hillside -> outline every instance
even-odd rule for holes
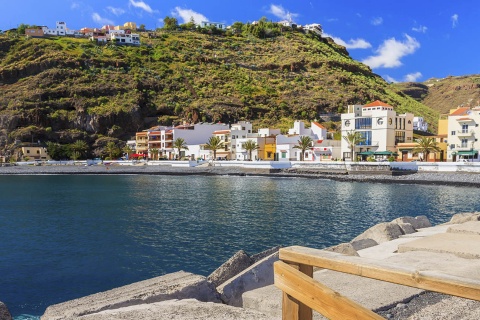
[[[364,104],[379,99],[396,107],[399,112],[411,112],[423,116],[431,123],[436,123],[438,113],[394,89],[380,77],[372,73],[369,67],[351,59],[344,47],[336,45],[331,39],[295,31],[286,31],[274,38],[261,39],[249,34],[229,36],[203,34],[191,31],[165,32],[153,34],[142,34],[142,47],[100,46],[83,39],[58,38],[26,39],[22,37],[0,36],[0,129],[0,147],[8,134],[10,144],[15,138],[24,141],[54,141],[67,144],[81,138],[93,146],[109,139],[127,139],[136,132],[152,125],[178,123],[182,121],[198,122],[251,120],[257,127],[271,126],[286,129],[292,119],[314,120],[319,114],[342,112],[347,104]]]
[[[447,113],[452,109],[462,105],[467,106],[467,105],[476,106],[480,104],[480,75],[472,75],[468,76],[459,76],[455,77],[451,76],[443,79],[430,79],[422,83],[404,83],[392,84],[393,87],[434,110],[442,114]]]

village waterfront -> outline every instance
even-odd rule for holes
[[[207,275],[237,251],[243,249],[250,253],[255,253],[274,246],[300,245],[321,248],[348,241],[372,225],[402,216],[426,215],[433,224],[447,222],[454,213],[480,211],[480,205],[476,200],[476,188],[448,186],[345,182],[320,179],[289,178],[272,176],[221,176],[119,175],[34,175],[0,175],[0,232],[2,239],[0,246],[1,299],[18,319],[20,315],[41,315],[47,306],[57,303],[179,270]]]

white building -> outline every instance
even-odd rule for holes
[[[423,117],[414,117],[413,122],[413,130],[427,132],[428,130],[428,124],[424,119]]]
[[[214,27],[218,29],[224,30],[226,29],[226,25],[224,23],[212,22],[206,21],[202,21],[199,26],[203,28]]]
[[[130,34],[114,33],[109,35],[112,42],[114,42],[118,45],[127,45],[140,46],[141,43],[139,34]]]
[[[239,160],[243,158],[243,157],[240,153],[237,158],[237,155],[236,148],[237,150],[237,139],[243,139],[249,137],[256,137],[256,134],[253,134],[252,129],[253,131],[253,126],[250,122],[244,121],[239,121],[231,126],[230,130],[231,144],[231,157],[229,158]]]
[[[388,155],[392,155],[397,153],[397,143],[408,143],[413,142],[413,114],[407,113],[398,115],[391,106],[378,100],[366,105],[348,105],[348,113],[341,114],[342,127],[341,132],[343,137],[352,132],[359,132],[364,140],[355,147],[355,154],[365,159],[371,155],[384,158]],[[348,143],[342,138],[341,145],[341,150],[342,158],[348,160],[352,160],[352,152]]]
[[[480,161],[479,155],[480,143],[476,137],[480,137],[480,106],[471,108],[469,107],[461,107],[451,111],[448,117],[448,134],[447,161]]]
[[[317,24],[313,23],[315,24],[310,24],[303,26],[303,29],[309,31],[307,32],[312,32],[317,34],[317,35],[321,36],[323,31],[321,25],[319,24]]]

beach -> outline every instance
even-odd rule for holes
[[[329,179],[337,181],[354,182],[417,184],[438,185],[480,187],[480,174],[473,173],[433,172],[404,172],[398,175],[386,174],[359,173],[351,174],[344,172],[338,172],[318,171],[310,169],[247,169],[240,166],[236,167],[232,166],[227,167],[217,166],[177,167],[173,167],[169,165],[137,165],[133,166],[119,165],[102,165],[89,166],[81,165],[76,165],[6,166],[0,167],[0,175],[45,175],[68,174],[103,175],[116,174],[135,175],[139,174],[152,175],[193,175],[212,176],[216,175],[247,176],[293,177],[302,178]]]

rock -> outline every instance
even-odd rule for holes
[[[207,302],[202,302],[192,299],[185,299],[181,300],[171,300],[149,304],[131,306],[113,310],[108,310],[97,313],[76,318],[76,320],[112,320],[116,319],[157,320],[157,319],[184,320],[249,320],[253,319],[264,320],[272,320],[272,317],[264,314],[258,311],[238,308],[217,303]]]
[[[351,243],[341,243],[341,244],[334,246],[326,248],[323,250],[339,253],[350,256],[359,256],[359,255]]]
[[[218,294],[210,283],[202,276],[180,271],[118,288],[62,303],[50,306],[46,310],[40,320],[57,320],[73,318],[97,313],[101,311],[117,309],[130,306],[153,303],[173,299],[194,299],[207,302],[220,302]]]
[[[403,235],[402,229],[400,227],[397,223],[389,222],[380,223],[368,229],[364,232],[351,241],[355,241],[365,239],[372,239],[378,243],[382,243],[396,239]]]
[[[401,217],[394,220],[391,222],[400,224],[403,223],[407,223],[411,224],[414,229],[417,230],[421,228],[425,228],[432,227],[432,225],[428,218],[426,216],[422,216],[412,217],[407,216],[405,217]]]
[[[0,301],[0,320],[12,320],[12,317],[7,307],[4,303]]]
[[[409,223],[398,223],[404,235],[405,234],[411,234],[416,232],[416,229]]]
[[[251,265],[250,260],[251,262],[250,258],[244,250],[240,250],[233,256],[227,261],[218,268],[211,274],[207,278],[208,281],[212,282],[215,287],[220,285],[229,279],[240,273]]]
[[[280,246],[276,246],[271,248],[256,254],[251,256],[251,264],[253,264],[263,259],[268,256],[269,256],[278,251],[281,247]]]
[[[378,244],[375,240],[371,239],[358,239],[360,240],[351,241],[350,243],[356,251],[364,249],[378,245]]]
[[[480,221],[480,212],[474,212],[472,213],[461,213],[453,215],[451,219],[447,224],[459,224],[470,221]]]
[[[273,284],[274,280],[273,265],[275,261],[278,261],[279,254],[276,252],[251,266],[232,278],[217,287],[217,291],[221,294],[221,298],[223,302],[229,305],[239,307],[243,306],[242,294],[246,292]]]

